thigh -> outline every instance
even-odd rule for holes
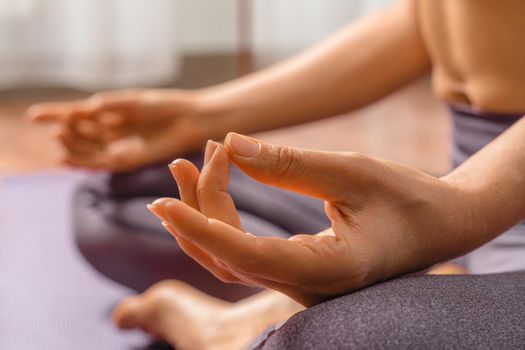
[[[362,290],[315,306],[295,315],[277,330],[271,333],[256,349],[453,349],[525,349],[525,296],[523,292],[525,285],[525,272],[518,272],[488,275],[436,276],[406,277],[373,286]]]
[[[178,194],[171,188],[177,188],[168,172],[163,174],[164,166],[156,171],[152,168],[144,169],[143,173],[124,174],[111,178],[106,174],[97,174],[86,179],[76,190],[72,203],[73,229],[77,247],[87,261],[102,274],[137,291],[142,291],[158,281],[169,279],[178,279],[186,282],[217,297],[230,300],[238,300],[255,293],[255,289],[239,285],[225,284],[216,279],[206,270],[196,263],[181,250],[175,241],[160,224],[159,220],[144,207],[160,196],[174,196]],[[279,227],[255,215],[239,210],[241,221],[246,230],[275,236],[288,237],[288,233]],[[159,184],[164,183],[165,193]]]
[[[175,240],[144,207],[156,197],[139,197],[122,200],[103,200],[91,180],[90,187],[86,184],[77,190],[73,199],[73,230],[77,247],[87,261],[99,272],[109,278],[140,292],[160,281],[168,279],[182,280],[216,297],[232,301],[239,300],[256,293],[256,289],[237,284],[226,284],[213,277],[209,272],[194,261],[181,250]],[[247,213],[240,212],[241,219],[245,225],[255,231],[271,232],[287,237],[279,228]]]
[[[174,239],[164,230],[157,218],[150,214],[144,206],[159,197],[179,197],[178,190],[166,164],[144,168],[138,171],[116,175],[98,174],[90,177],[78,188],[73,202],[74,230],[78,247],[88,261],[99,271],[114,280],[140,291],[160,280],[173,278],[180,279],[220,297],[234,299],[253,293],[253,289],[222,284],[180,250]],[[236,170],[232,169],[230,191],[238,209],[243,227],[246,231],[259,235],[275,236],[287,238],[294,233],[315,233],[329,225],[323,211],[323,203],[309,198],[265,186],[257,183]],[[199,167],[202,157],[196,156],[189,158]]]

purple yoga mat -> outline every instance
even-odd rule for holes
[[[96,273],[83,260],[76,250],[71,232],[70,199],[75,185],[83,175],[73,174],[15,177],[2,179],[0,194],[0,349],[7,350],[30,349],[90,349],[147,349],[152,340],[137,331],[121,331],[115,328],[109,318],[110,312],[116,303],[131,292]]]

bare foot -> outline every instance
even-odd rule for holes
[[[268,291],[234,304],[209,296],[182,282],[176,281],[164,281],[155,285],[139,296],[129,297],[119,304],[113,313],[114,322],[122,329],[139,328],[155,337],[166,341],[178,349],[187,350],[195,349],[214,350],[228,349],[229,350],[242,349],[252,342],[264,329],[273,323],[283,321],[301,309],[299,305],[282,295],[272,291]]]
[[[443,263],[433,266],[427,273],[427,274],[434,275],[453,275],[466,274],[467,272],[462,266],[452,263]]]

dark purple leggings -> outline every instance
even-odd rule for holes
[[[230,300],[237,300],[253,293],[257,290],[245,286],[225,284],[217,280],[180,250],[174,239],[163,229],[158,220],[145,209],[145,205],[157,198],[167,196],[178,197],[177,187],[166,164],[142,169],[136,172],[111,176],[102,174],[94,176],[80,186],[76,193],[74,203],[75,233],[78,246],[83,255],[98,271],[112,279],[141,292],[156,282],[167,279],[176,279],[185,281],[215,296]],[[268,235],[286,237],[298,233],[316,233],[328,227],[329,221],[325,215],[322,201],[259,184],[232,167],[229,191],[233,198],[240,215],[243,227],[248,231],[258,235]],[[200,166],[202,156],[189,157],[196,165]]]
[[[315,306],[295,315],[277,330],[271,331],[252,348],[262,350],[299,349],[306,350],[351,349],[355,350],[386,349],[525,349],[525,271],[489,275],[433,276],[406,277],[379,284],[362,290]]]
[[[525,349],[525,271],[508,273],[474,276],[439,276],[407,277],[376,285],[311,308],[294,316],[279,329],[271,332],[256,347],[260,349],[416,349]],[[78,246],[85,257],[103,274],[138,291],[143,290],[157,281],[173,278],[183,280],[213,295],[235,301],[257,291],[247,287],[222,284],[180,251],[176,243],[143,207],[159,196],[179,196],[166,164],[143,169],[137,172],[110,177],[104,174],[94,177],[80,187],[74,200],[75,230]],[[288,236],[297,233],[317,233],[329,225],[321,201],[261,185],[249,179],[234,168],[231,175],[230,192],[239,211],[244,228],[248,231],[262,235]],[[482,116],[455,109],[453,113],[455,127],[453,156],[456,166],[493,139],[519,118],[513,117],[498,119],[494,116]],[[495,265],[485,252],[480,250],[471,255],[470,262],[481,269],[500,267],[518,269],[523,261],[523,224],[517,226],[482,249],[491,249],[499,260]],[[519,259],[508,259],[509,246]],[[201,157],[193,157],[193,161],[198,164]]]

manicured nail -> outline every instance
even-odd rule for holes
[[[145,206],[151,211],[151,212],[162,220],[168,220],[169,218],[166,214],[164,210],[165,206],[172,202],[174,200],[170,198],[161,198],[156,200],[152,203]]]
[[[232,147],[232,149],[238,156],[246,158],[251,158],[255,156],[258,152],[260,148],[260,144],[247,137],[234,133],[229,133],[229,141]]]
[[[165,216],[163,212],[161,207],[152,204],[148,204],[147,206],[146,204],[147,209],[160,219],[163,220],[164,220]]]
[[[208,164],[216,150],[219,144],[211,140],[208,140],[207,145],[205,150],[204,161],[203,167],[204,167]]]
[[[176,233],[175,231],[168,222],[164,221],[162,221],[162,225],[172,236],[176,238]]]
[[[177,158],[179,159],[176,159],[169,164],[169,166],[172,165],[178,165],[183,159],[181,158]]]
[[[151,205],[156,206],[164,207],[164,206],[169,203],[174,199],[165,197],[166,198],[162,198],[156,199],[153,203],[152,201]]]
[[[177,178],[178,175],[180,175],[180,167],[178,166],[179,162],[179,159],[176,160],[172,162],[173,163],[168,164],[170,171],[175,178]]]
[[[220,143],[216,143],[216,147],[213,153],[208,162],[208,164],[212,163],[217,154],[221,151],[223,147]]]
[[[181,171],[181,167],[179,166],[180,162],[179,158],[168,165],[170,171],[176,182],[180,193],[181,182],[182,184],[183,178],[183,172]]]

